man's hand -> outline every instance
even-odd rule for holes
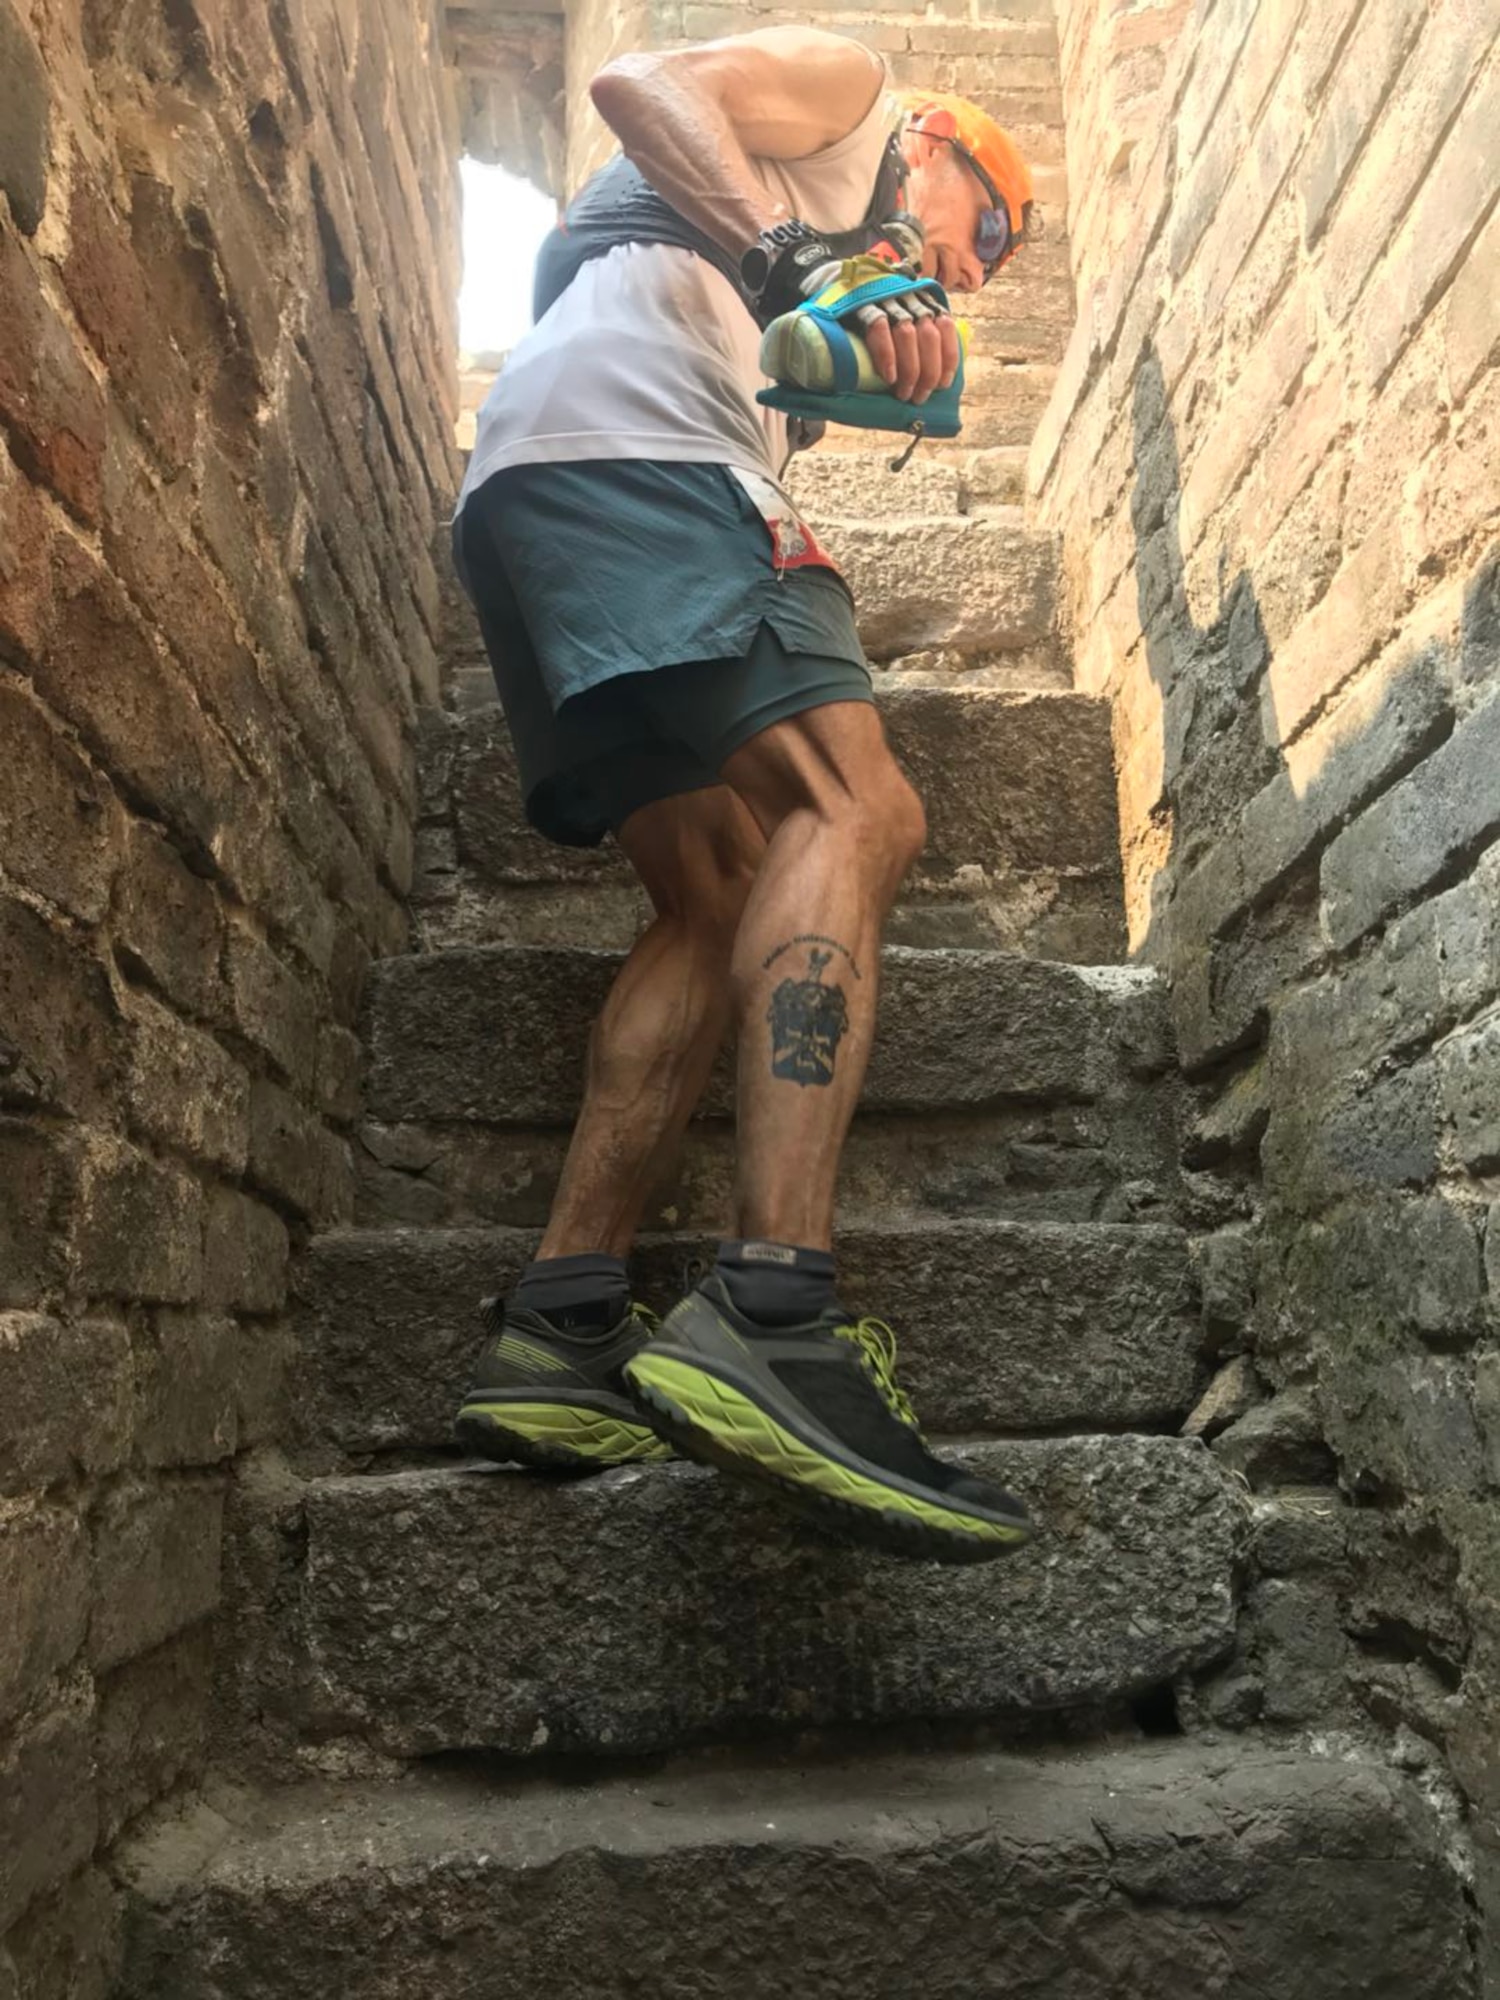
[[[960,354],[957,330],[951,317],[919,293],[872,302],[852,314],[850,319],[867,346],[874,367],[900,400],[921,403],[937,388],[949,386],[956,374]],[[757,303],[757,316],[762,326],[815,297],[837,278],[842,260],[826,240],[805,229],[780,245]],[[920,231],[914,245],[920,258]]]

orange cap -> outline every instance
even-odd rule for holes
[[[1020,242],[1026,234],[1033,194],[1030,172],[1010,135],[993,119],[970,101],[956,95],[905,90],[899,94],[912,128],[940,140],[953,141],[976,160],[1006,204],[1013,240]]]

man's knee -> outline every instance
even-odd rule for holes
[[[883,828],[885,847],[902,877],[916,864],[926,846],[927,828],[925,809],[919,795],[887,751],[887,770],[883,773],[876,808]]]
[[[657,802],[632,815],[619,830],[618,841],[643,884],[657,914],[677,921],[725,949],[733,938],[764,855],[765,839],[751,814],[727,787],[715,786]]]
[[[926,841],[926,817],[921,800],[892,755],[873,704],[847,703],[817,707],[772,726],[738,750],[725,767],[725,776],[742,795],[768,837],[791,813],[809,813],[846,833],[872,874],[901,879],[920,856]]]

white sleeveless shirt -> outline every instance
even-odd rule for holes
[[[623,245],[587,262],[542,318],[512,349],[478,416],[476,443],[458,504],[494,473],[515,464],[582,459],[645,459],[717,463],[778,480],[788,455],[785,417],[756,403],[755,392],[767,384],[759,366],[760,329],[732,284],[708,262],[688,250],[659,245]],[[844,139],[798,160],[751,159],[761,186],[814,228],[836,232],[855,228],[863,220],[890,135],[901,125],[901,107],[888,88],[882,88],[864,119]]]

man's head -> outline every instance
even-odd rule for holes
[[[1029,172],[1012,139],[993,119],[962,97],[908,91],[901,96],[908,117],[901,142],[909,173],[903,196],[905,206],[921,220],[927,237],[922,274],[937,277],[947,291],[976,292],[1034,231],[1032,186]]]

